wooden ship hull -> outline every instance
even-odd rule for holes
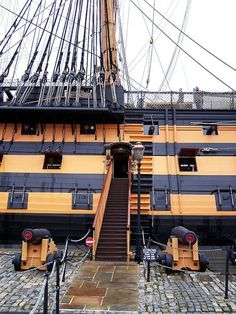
[[[48,228],[56,241],[64,242],[66,237],[79,238],[90,230],[94,237],[94,257],[101,241],[105,254],[113,249],[115,242],[122,247],[117,259],[129,259],[130,245],[135,243],[136,236],[138,197],[138,180],[133,153],[134,143],[141,142],[146,149],[141,164],[140,191],[141,225],[146,239],[151,238],[161,241],[166,241],[173,227],[180,225],[195,231],[199,236],[199,244],[224,244],[235,238],[236,208],[236,169],[235,144],[236,128],[235,93],[202,93],[200,104],[193,93],[172,92],[166,93],[154,93],[125,91],[120,82],[117,58],[117,47],[115,35],[115,5],[113,0],[101,0],[99,8],[100,37],[96,39],[96,45],[100,47],[100,64],[91,64],[86,70],[94,71],[94,77],[85,73],[83,52],[79,63],[77,57],[78,36],[73,32],[75,43],[69,52],[70,42],[66,23],[64,29],[65,39],[60,44],[55,66],[51,81],[47,79],[49,54],[55,25],[60,25],[56,13],[51,22],[52,32],[44,34],[46,38],[45,54],[39,57],[33,56],[22,79],[15,84],[6,81],[11,67],[16,61],[15,54],[0,77],[0,238],[2,243],[15,243],[24,228]],[[86,54],[89,49],[95,49],[84,40],[87,46],[81,50]],[[32,65],[38,61],[37,71],[33,74]],[[79,10],[75,5],[74,14],[79,17]],[[94,27],[94,23],[85,19],[90,27]],[[83,37],[92,38],[84,31]],[[85,18],[88,11],[81,11]],[[68,59],[72,61],[70,71]]]

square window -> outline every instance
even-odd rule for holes
[[[80,126],[80,134],[96,134],[96,124],[92,123],[82,123]]]
[[[218,135],[218,130],[217,125],[213,125],[209,126],[204,126],[203,129],[203,134],[206,135]]]
[[[178,159],[179,165],[179,170],[182,171],[187,171],[192,172],[197,171],[197,167],[196,160],[195,156],[191,157],[180,157],[180,155]]]
[[[199,150],[200,149],[194,148],[181,148],[178,155],[179,170],[182,171],[191,171],[189,172],[197,171],[196,157],[194,157],[198,154]]]
[[[158,135],[158,125],[151,124],[149,125],[144,125],[144,134],[147,135]]]
[[[46,152],[45,155],[44,163],[43,165],[43,169],[59,169],[61,168],[62,158],[62,154],[58,152]]]
[[[23,135],[36,135],[37,133],[37,124],[32,124],[26,123],[28,124],[22,124],[21,133]]]

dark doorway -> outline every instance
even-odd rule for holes
[[[113,156],[114,160],[114,177],[117,178],[127,178],[128,176],[128,156],[124,154],[117,154]]]

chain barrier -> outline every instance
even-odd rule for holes
[[[166,248],[171,248],[177,250],[183,251],[198,252],[214,252],[223,251],[227,250],[225,248],[209,249],[203,249],[195,250],[184,248],[178,248],[170,246],[167,245],[153,240],[154,239],[150,239],[151,242],[158,245],[164,246]]]
[[[197,273],[190,270],[187,270],[183,268],[181,269],[175,269],[172,267],[158,263],[156,259],[151,262],[153,262],[158,266],[164,269],[166,269],[166,273],[168,271],[173,272],[178,271],[178,272],[190,275],[195,275],[197,274],[201,276],[212,275],[224,275],[225,277],[224,299],[228,299],[230,297],[228,296],[229,290],[229,278],[231,274],[230,273],[229,266],[230,256],[231,258],[233,253],[234,255],[235,253],[233,249],[229,247],[213,249],[204,249],[195,250],[182,248],[178,248],[174,247],[155,241],[150,238],[149,237],[148,245],[148,247],[150,242],[151,242],[163,247],[177,250],[195,252],[199,253],[200,252],[215,252],[224,251],[226,252],[225,257],[225,269],[224,273],[222,272],[214,272],[209,269],[210,268],[207,269],[211,271],[205,272],[197,272]],[[149,283],[150,279],[150,265],[151,261],[150,259],[146,261],[144,261],[144,272],[144,276],[147,272],[147,278],[146,278]],[[161,248],[160,250],[156,250],[157,254],[162,251]],[[234,277],[233,274],[232,277]],[[147,266],[146,264],[147,261]]]
[[[91,249],[87,250],[79,262],[75,263],[71,263],[71,259],[75,258],[75,253],[71,254],[68,254],[69,245],[70,241],[72,244],[81,242],[88,236],[92,229],[89,229],[87,233],[80,239],[73,239],[67,238],[66,241],[62,257],[58,257],[52,261],[32,268],[24,271],[24,274],[32,272],[41,270],[41,269],[53,264],[51,272],[48,277],[48,271],[46,272],[44,281],[43,282],[36,302],[33,308],[29,314],[34,314],[37,310],[41,303],[44,294],[44,298],[46,297],[48,303],[48,283],[50,283],[51,292],[55,295],[54,300],[52,306],[51,312],[52,314],[56,303],[58,303],[59,297],[58,292],[59,294],[58,288],[59,286],[59,291],[61,285],[65,278],[66,264],[67,262],[74,267],[81,265],[87,258],[91,252]],[[59,266],[59,279],[58,286],[54,290],[53,283],[51,280],[54,275],[56,268],[56,263],[59,263],[58,268]],[[0,256],[7,256],[11,257],[14,256],[16,252],[0,252]],[[45,291],[47,291],[47,295],[45,296]],[[64,267],[60,268],[61,264]],[[47,304],[46,307],[47,309]]]
[[[69,241],[73,243],[77,243],[82,241],[88,236],[91,231],[91,229],[89,229],[87,233],[81,238],[77,240],[73,239],[70,239],[69,237]]]
[[[55,271],[55,267],[56,263],[57,262],[53,261],[49,263],[48,264],[48,265],[52,263],[53,263],[53,267],[51,273],[48,278],[46,276],[45,278],[40,291],[39,294],[38,298],[33,308],[30,312],[29,314],[34,314],[40,305],[40,303],[42,299],[45,289],[46,285],[48,280],[53,277]],[[26,271],[23,273],[27,272],[29,271]],[[44,264],[43,266],[45,266]]]
[[[211,271],[205,272],[198,272],[190,271],[185,269],[181,269],[177,271],[183,273],[190,275],[198,275],[202,276],[209,275],[224,275],[224,273],[220,272],[215,272]],[[174,272],[177,270],[171,267],[164,265],[161,264],[157,262],[155,262],[155,266],[156,265],[162,268],[170,270]]]
[[[0,256],[14,256],[16,252],[8,252],[10,253],[4,252],[0,252]]]

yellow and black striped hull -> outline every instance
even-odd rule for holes
[[[219,110],[210,111],[184,110],[141,110],[129,109],[124,111],[124,117],[118,119],[118,124],[105,118],[102,124],[101,119],[95,120],[96,134],[80,134],[80,123],[69,123],[68,113],[63,123],[63,116],[51,123],[44,123],[40,120],[38,133],[34,135],[22,135],[20,119],[5,116],[1,121],[0,130],[2,159],[0,169],[0,208],[1,242],[12,242],[19,239],[20,232],[26,227],[44,227],[50,229],[56,238],[63,240],[66,236],[79,237],[91,227],[101,192],[106,169],[106,144],[118,142],[133,143],[141,141],[146,148],[141,168],[141,202],[142,224],[147,235],[151,234],[163,239],[167,238],[172,227],[180,224],[196,231],[203,243],[224,243],[227,239],[235,237],[236,215],[236,126],[222,125],[217,126],[217,134],[206,135],[201,125],[191,125],[192,121],[226,121],[235,119],[235,112]],[[59,168],[44,169],[45,155],[48,151],[61,151],[62,161]],[[131,200],[132,228],[135,233],[137,206],[137,179],[134,173]],[[181,165],[181,149],[191,153],[194,149],[198,153],[192,157],[196,166],[189,170],[185,164]],[[154,122],[157,132],[148,136],[148,124],[143,120],[144,115],[156,117]]]

